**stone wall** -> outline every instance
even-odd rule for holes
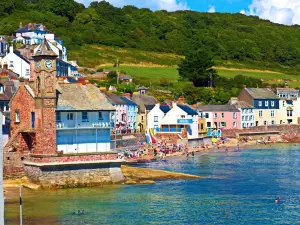
[[[236,137],[238,133],[243,133],[250,132],[248,133],[255,132],[260,132],[264,133],[265,132],[269,132],[276,131],[281,133],[282,134],[300,134],[300,125],[274,125],[270,126],[260,126],[244,129],[228,129],[223,131],[223,136],[226,137]]]
[[[25,165],[25,171],[27,175],[30,182],[41,185],[41,187],[46,188],[68,188],[85,187],[96,186],[104,184],[110,184],[123,182],[124,178],[120,167],[120,163],[102,163],[100,164],[69,165],[45,166],[41,167],[29,165]]]

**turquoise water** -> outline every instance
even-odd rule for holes
[[[257,149],[245,150],[241,152],[230,152],[227,157],[222,153],[210,153],[206,155],[197,154],[193,159],[178,158],[170,159],[166,162],[160,162],[143,165],[145,167],[149,167],[206,176],[206,179],[193,180],[159,181],[156,185],[120,186],[80,189],[73,189],[54,191],[35,191],[24,190],[24,224],[64,224],[68,225],[93,224],[216,224],[300,224],[300,146],[286,146],[282,145],[275,148],[261,150]],[[18,224],[19,206],[16,198],[7,200],[6,211],[6,224]],[[87,215],[77,216],[71,215],[72,211],[83,207],[87,211]],[[280,194],[281,200],[279,205],[274,204],[274,200]],[[17,194],[15,189],[10,192]]]

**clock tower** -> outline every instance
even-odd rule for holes
[[[32,64],[33,62],[32,68],[34,72],[32,74],[31,79],[34,83],[34,95],[36,110],[35,109],[36,125],[37,123],[36,130],[39,132],[36,132],[36,145],[35,154],[56,154],[56,61],[57,55],[53,51],[50,46],[50,45],[45,38],[42,43],[38,48],[34,54]]]

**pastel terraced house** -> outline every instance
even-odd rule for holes
[[[280,112],[279,108],[280,104],[280,100],[274,92],[269,88],[247,88],[245,86],[238,97],[239,100],[242,101],[246,102],[254,107],[255,126],[262,126],[279,124],[281,119],[280,116]]]
[[[279,96],[280,100],[280,105],[279,116],[280,120],[279,123],[282,124],[298,124],[298,113],[300,109],[299,108],[300,104],[299,91],[293,88],[277,88],[275,92],[278,98]]]
[[[241,128],[241,112],[235,107],[231,105],[201,105],[197,107],[198,113],[202,114],[206,119],[207,123],[206,126],[208,130],[229,129],[237,129]]]
[[[229,104],[234,106],[236,108],[241,112],[241,128],[247,128],[254,127],[255,125],[254,111],[254,107],[248,103],[243,101],[238,101],[238,99],[236,98],[232,98],[229,102]]]

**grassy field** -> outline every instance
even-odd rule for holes
[[[162,78],[166,78],[171,82],[178,82],[178,74],[176,66],[184,56],[167,53],[153,52],[143,51],[135,49],[126,49],[122,48],[98,45],[85,45],[79,49],[70,51],[69,58],[74,60],[77,59],[80,66],[91,68],[99,68],[114,69],[113,64],[117,58],[121,61],[120,69],[135,78],[136,81],[145,85],[150,85],[158,81]],[[229,78],[233,77],[237,75],[242,75],[264,80],[265,82],[277,84],[283,84],[284,80],[289,80],[289,85],[292,87],[300,87],[300,75],[295,75],[298,71],[292,71],[292,68],[286,69],[280,67],[280,65],[274,65],[270,69],[270,64],[265,71],[266,66],[261,63],[244,63],[225,61],[220,61],[216,60],[217,68],[219,75]]]
[[[134,49],[127,49],[115,47],[106,46],[98,45],[85,45],[79,49],[70,51],[69,58],[72,60],[78,60],[79,65],[85,67],[94,68],[103,67],[114,63],[118,58],[122,65],[137,65],[141,67],[148,67],[173,66],[179,64],[177,63],[184,57],[169,53],[151,52]]]
[[[148,67],[126,66],[121,66],[120,69],[124,71],[129,75],[133,77],[139,81],[142,80],[149,84],[149,85],[155,81],[159,80],[161,78],[165,78],[172,82],[178,82],[178,72],[176,67],[154,67],[150,68]],[[242,75],[264,80],[269,83],[282,84],[285,80],[289,80],[289,85],[292,87],[300,87],[300,76],[296,75],[291,75],[273,72],[271,71],[261,71],[257,70],[257,71],[246,70],[232,69],[233,70],[227,69],[217,69],[220,76],[223,76],[228,78],[232,78],[239,74]],[[110,66],[104,68],[108,69],[115,69],[114,67]]]

